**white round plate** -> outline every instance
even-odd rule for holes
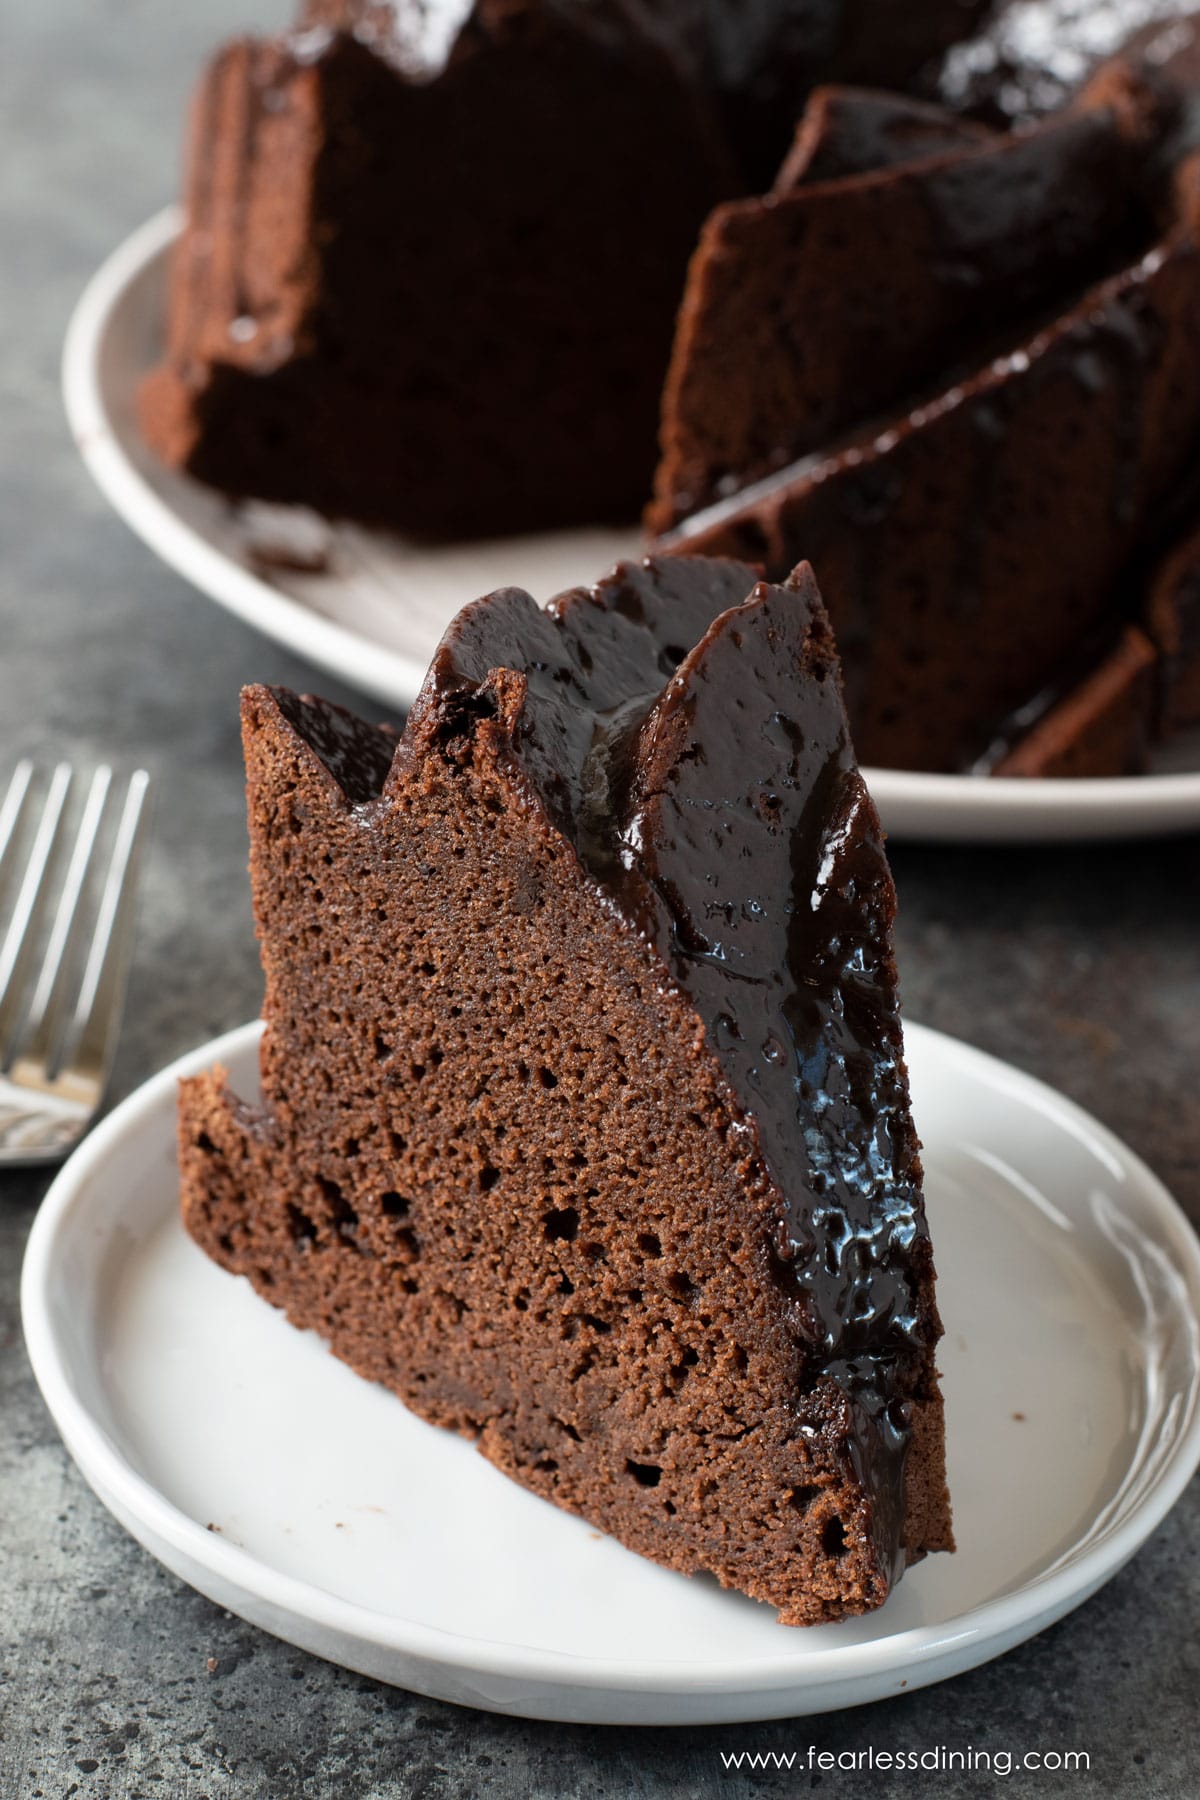
[[[167,209],[131,236],[96,273],[77,305],[65,343],[63,378],[67,412],[79,449],[104,494],[119,514],[166,563],[248,623],[319,666],[397,709],[411,703],[444,628],[460,605],[501,585],[521,585],[543,600],[569,586],[592,581],[621,556],[638,553],[638,531],[584,530],[432,548],[345,523],[333,524],[302,508],[235,503],[160,464],[141,439],[133,409],[138,382],[161,357],[167,256],[180,224],[177,209]],[[983,841],[1128,837],[1200,828],[1200,733],[1175,743],[1159,771],[1142,777],[1099,780],[1003,780],[873,769],[865,772],[886,827],[895,838]]]
[[[38,1382],[68,1447],[101,1500],[157,1558],[212,1599],[293,1644],[377,1678],[459,1703],[540,1718],[605,1723],[707,1723],[816,1713],[927,1685],[996,1656],[1074,1608],[1120,1567],[1166,1514],[1200,1461],[1200,1247],[1183,1215],[1152,1173],[1103,1127],[1053,1091],[975,1050],[915,1025],[907,1029],[915,1113],[925,1141],[929,1214],[939,1268],[951,1491],[959,1549],[911,1569],[884,1608],[866,1618],[806,1630],[781,1627],[772,1609],[657,1567],[507,1481],[463,1440],[418,1421],[384,1390],[363,1381],[190,1243],[178,1221],[174,1141],[175,1079],[220,1060],[242,1093],[256,1089],[257,1024],[233,1032],[157,1076],[102,1123],[65,1165],[35,1221],[22,1278],[25,1333]]]

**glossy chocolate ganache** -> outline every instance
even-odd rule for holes
[[[876,814],[853,759],[830,627],[808,568],[773,586],[744,562],[691,557],[630,563],[541,609],[523,590],[502,590],[466,608],[448,631],[400,739],[311,698],[257,688],[244,697],[255,906],[267,977],[262,1106],[249,1110],[211,1076],[184,1086],[181,1115],[184,1219],[202,1246],[424,1416],[469,1434],[506,1473],[674,1569],[703,1570],[778,1607],[785,1624],[813,1623],[878,1606],[907,1562],[951,1543],[935,1350],[940,1333],[917,1142],[910,1117],[891,938],[895,899]]]

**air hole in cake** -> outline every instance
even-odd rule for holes
[[[420,1245],[415,1231],[410,1227],[406,1227],[397,1233],[397,1241],[400,1246],[409,1252],[414,1261],[420,1258]]]
[[[694,1349],[690,1347],[684,1350],[681,1360],[683,1366],[690,1368],[698,1365],[700,1359],[698,1352]]]
[[[501,1178],[501,1172],[499,1168],[490,1164],[484,1166],[479,1174],[478,1185],[482,1191],[487,1192],[494,1188]]]
[[[409,1278],[404,1278],[401,1283],[402,1290],[410,1295],[416,1295],[419,1291],[419,1284],[415,1279]],[[424,1379],[419,1376],[418,1379]]]
[[[560,1280],[557,1291],[560,1295],[567,1296],[573,1295],[576,1292],[574,1283],[564,1274]]]
[[[432,963],[427,961],[419,965],[421,974],[422,973],[428,977],[433,977],[436,973],[436,966]]]
[[[315,1222],[292,1202],[286,1202],[287,1219],[292,1238],[298,1248],[305,1249],[311,1246],[317,1235]]]
[[[827,1519],[823,1527],[821,1537],[822,1548],[826,1555],[832,1558],[839,1558],[846,1550],[846,1532],[842,1520],[835,1515]]]
[[[610,1323],[594,1315],[582,1314],[582,1321],[596,1332],[603,1335],[610,1333],[612,1328]]]
[[[626,1296],[627,1300],[634,1306],[642,1305],[643,1297],[643,1293],[641,1289],[637,1288],[627,1289]]]
[[[554,1473],[558,1471],[559,1465],[555,1459],[547,1457],[537,1461],[534,1465],[535,1470],[546,1473]]]
[[[410,1204],[409,1200],[395,1191],[390,1190],[383,1193],[380,1198],[380,1205],[383,1216],[402,1220],[408,1216],[410,1209]]]
[[[560,1240],[573,1241],[577,1235],[579,1224],[579,1215],[575,1208],[551,1209],[543,1217],[544,1236],[551,1241]]]
[[[746,1351],[740,1346],[735,1346],[733,1358],[736,1367],[740,1372],[744,1372],[748,1366],[748,1359]]]
[[[555,1418],[551,1421],[567,1436],[576,1443],[582,1442],[581,1434],[569,1422]]]
[[[677,1510],[675,1506],[669,1499],[664,1502],[664,1510],[668,1516],[674,1516]]]
[[[220,1249],[227,1255],[232,1255],[233,1247],[231,1238],[228,1233],[220,1233],[217,1240]]]
[[[374,1052],[376,1060],[381,1062],[390,1058],[393,1053],[393,1048],[381,1035],[376,1034],[374,1040]]]
[[[319,1174],[315,1177],[317,1184],[335,1220],[349,1216],[353,1220],[357,1216],[346,1201],[341,1187],[336,1181]]]
[[[393,1130],[390,1134],[390,1140],[392,1153],[397,1156],[404,1154],[408,1147],[408,1141],[403,1135]]]
[[[662,648],[658,655],[658,665],[661,672],[666,676],[672,676],[687,654],[687,648],[672,644]]]
[[[808,1510],[819,1495],[820,1490],[817,1486],[810,1484],[803,1484],[793,1489],[789,1497],[789,1504],[798,1511],[804,1512]]]
[[[685,1300],[693,1300],[697,1291],[696,1285],[686,1273],[681,1271],[677,1271],[670,1274],[667,1279],[667,1285],[670,1291],[678,1298]]]
[[[356,1136],[351,1136],[346,1139],[344,1147],[344,1153],[348,1160],[355,1157],[359,1154],[360,1146],[360,1141]]]
[[[430,1053],[430,1062],[434,1068],[441,1066],[445,1059],[444,1051],[438,1046],[434,1046]]]
[[[626,1464],[626,1470],[641,1487],[651,1488],[657,1486],[661,1478],[662,1471],[658,1466],[643,1464],[627,1459]]]
[[[656,1234],[648,1232],[643,1232],[638,1234],[637,1240],[638,1246],[647,1257],[658,1258],[662,1256],[662,1248],[660,1240]]]
[[[255,1272],[256,1278],[261,1285],[268,1288],[273,1287],[275,1278],[273,1273],[269,1268],[263,1267],[258,1267]]]
[[[420,1082],[424,1079],[426,1072],[426,1065],[414,1061],[410,1066],[410,1072],[412,1080],[416,1083]]]
[[[527,1289],[521,1289],[514,1298],[513,1303],[514,1309],[523,1313],[528,1310],[528,1301],[529,1297]]]
[[[580,1248],[581,1253],[589,1262],[598,1263],[607,1261],[607,1252],[602,1244],[594,1241],[583,1244]]]
[[[558,1087],[558,1079],[549,1068],[542,1067],[539,1071],[539,1080],[542,1087],[547,1090],[552,1090]]]
[[[327,1205],[333,1223],[340,1238],[357,1249],[362,1247],[356,1241],[359,1221],[357,1212],[346,1199],[338,1183],[318,1175],[317,1181]]]
[[[201,1132],[195,1140],[196,1147],[202,1152],[208,1155],[216,1154],[216,1146],[206,1132]]]

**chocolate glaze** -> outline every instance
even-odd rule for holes
[[[756,1119],[764,1154],[788,1203],[779,1250],[802,1297],[805,1335],[828,1357],[849,1356],[915,1337],[917,1328],[905,1257],[917,1234],[911,1135],[901,1081],[895,995],[879,958],[894,904],[877,820],[854,762],[837,687],[836,652],[811,574],[805,565],[785,588],[756,584],[743,606],[717,618],[646,714],[636,736],[626,736],[617,832],[625,881],[615,883],[627,909],[658,947],[697,1008],[734,1089]]]
[[[451,749],[483,718],[506,733],[514,768],[608,897],[650,943],[696,1011],[740,1109],[748,1116],[779,1197],[778,1235],[767,1251],[805,1353],[808,1384],[829,1377],[844,1391],[855,1457],[888,1489],[874,1523],[889,1560],[897,1555],[907,1428],[901,1391],[938,1330],[928,1291],[929,1252],[916,1143],[909,1116],[890,935],[895,900],[877,816],[853,760],[829,623],[807,566],[782,587],[765,584],[747,564],[685,558],[623,564],[594,589],[568,592],[543,611],[521,590],[503,590],[463,610],[443,640],[405,734],[412,749],[441,740]]]

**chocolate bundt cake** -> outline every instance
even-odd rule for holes
[[[219,1071],[182,1085],[180,1129],[184,1221],[203,1249],[428,1420],[468,1435],[501,1471],[649,1557],[770,1602],[788,1625],[835,1619],[880,1605],[906,1564],[951,1542],[935,1349],[940,1334],[917,1142],[910,1117],[891,941],[894,895],[876,814],[853,759],[828,621],[807,566],[775,586],[738,562],[689,558],[630,564],[540,610],[525,592],[505,589],[464,609],[445,637],[402,737],[287,690],[249,689],[244,699],[253,885],[266,979],[261,1102],[234,1098]]]
[[[778,184],[765,198],[724,204],[707,220],[691,270],[664,400],[663,455],[649,521],[665,549],[747,557],[778,579],[804,554],[815,562],[840,648],[855,746],[866,763],[935,771],[1118,774],[1142,767],[1153,729],[1186,718],[1200,683],[1200,582],[1191,498],[1200,439],[1200,155],[1189,150],[1186,99],[1167,71],[1128,61],[1104,67],[1066,112],[1018,133],[963,137],[961,124],[878,95],[845,91],[816,95]]]
[[[328,0],[308,0],[292,33],[227,45],[204,76],[192,114],[184,228],[171,265],[165,357],[143,385],[139,411],[146,436],[164,460],[231,494],[298,503],[420,536],[458,538],[638,517],[652,477],[660,393],[688,258],[703,218],[720,198],[760,188],[789,141],[803,95],[817,78],[905,80],[983,14],[980,0],[753,0]]]

